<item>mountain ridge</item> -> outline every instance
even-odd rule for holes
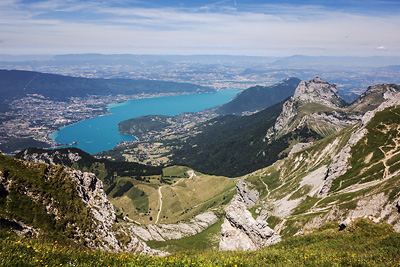
[[[283,238],[298,233],[302,233],[312,228],[317,228],[328,221],[345,222],[359,218],[372,218],[378,221],[383,220],[392,225],[396,231],[400,232],[400,214],[398,210],[400,198],[399,192],[400,182],[400,166],[398,162],[400,151],[399,141],[400,109],[400,92],[393,97],[382,103],[375,110],[367,112],[363,117],[360,123],[348,127],[337,133],[320,140],[309,146],[270,166],[247,175],[243,177],[243,182],[248,183],[252,191],[256,191],[259,196],[254,204],[249,209],[260,217],[267,216],[267,221],[274,230]],[[237,238],[229,242],[241,242]],[[230,217],[227,213],[225,220],[229,221]],[[241,225],[237,225],[236,229],[241,229]]]

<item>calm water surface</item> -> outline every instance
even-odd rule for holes
[[[91,154],[112,149],[119,143],[123,141],[132,141],[137,140],[132,136],[118,133],[118,122],[132,118],[147,115],[166,115],[173,116],[185,112],[196,112],[222,104],[227,102],[242,90],[221,90],[215,93],[173,96],[150,98],[131,100],[121,104],[113,104],[108,107],[111,114],[85,120],[63,128],[51,136],[57,143],[66,143],[79,142],[75,146]]]

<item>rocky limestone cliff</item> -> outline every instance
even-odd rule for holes
[[[339,96],[336,86],[317,77],[310,81],[302,81],[298,86],[293,96],[284,103],[282,111],[276,120],[275,125],[267,130],[264,140],[269,142],[273,139],[288,133],[296,129],[299,129],[307,125],[311,129],[323,136],[333,132],[344,128],[357,122],[361,117],[353,113],[351,117],[337,111],[347,103]],[[307,112],[299,113],[299,109],[309,103],[320,106],[315,107],[316,111],[311,113]],[[317,111],[317,109],[321,109],[322,106],[326,110],[325,112]]]
[[[236,185],[237,193],[238,194],[233,197],[237,199],[237,200],[246,204],[247,208],[250,208],[254,206],[259,197],[259,193],[255,188],[251,189],[248,187],[253,187],[252,183],[246,182],[245,183],[244,179],[241,179]]]
[[[339,95],[335,84],[330,84],[318,77],[317,77],[310,81],[302,81],[297,87],[293,97],[301,101],[306,102],[313,102],[318,103],[335,108],[344,106],[345,102]]]
[[[93,236],[87,236],[87,233],[77,231],[86,238],[87,246],[94,248],[117,251],[124,251],[152,255],[165,255],[165,253],[160,251],[154,250],[150,248],[133,233],[123,228],[116,223],[116,215],[113,206],[109,201],[103,189],[103,183],[92,173],[78,171],[70,168],[66,168],[66,172],[69,176],[76,184],[76,189],[85,206],[89,207],[95,219],[93,222],[93,227],[96,228],[93,235],[97,238],[93,240]],[[130,241],[124,242],[120,242],[121,237]]]
[[[259,197],[259,192],[255,189],[250,189],[253,185],[243,180],[247,177],[245,177],[237,183],[237,193],[232,201],[225,209],[225,217],[224,222],[221,227],[221,231],[220,250],[256,250],[271,244],[281,241],[281,237],[271,229],[266,221],[267,216],[261,215],[254,219],[248,209],[254,206]]]
[[[134,223],[129,224],[127,227],[131,233],[136,235],[145,241],[153,240],[160,241],[179,239],[194,235],[199,233],[203,231],[211,225],[215,223],[219,220],[217,216],[211,211],[209,211],[202,214],[196,216],[188,222],[179,222],[175,224],[167,224],[145,225],[141,225]]]
[[[281,241],[280,236],[274,232],[271,228],[269,228],[264,216],[259,216],[256,221],[247,209],[246,204],[236,199],[235,199],[225,208],[226,216],[221,228],[221,240],[219,245],[219,249],[224,251],[233,250],[241,250],[246,251],[259,249],[268,245],[276,243]]]

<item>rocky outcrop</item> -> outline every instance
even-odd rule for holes
[[[245,203],[235,199],[225,208],[226,216],[221,229],[221,240],[218,248],[225,251],[230,250],[242,250],[246,251],[251,250],[256,250],[271,244],[281,241],[281,237],[268,227],[268,223],[265,221],[266,217],[260,216],[255,220],[247,209]]]
[[[196,216],[192,219],[187,222],[181,222],[174,224],[167,224],[145,225],[140,225],[133,223],[128,226],[130,232],[136,235],[145,241],[153,240],[160,241],[185,238],[185,237],[192,236],[201,232],[219,220],[217,216],[211,211],[209,211],[202,214]]]
[[[54,165],[61,165],[68,166],[72,164],[70,163],[77,162],[82,159],[78,152],[74,152],[68,149],[68,152],[53,151],[43,152],[42,151],[46,151],[41,149],[42,153],[30,153],[30,149],[26,149],[28,150],[23,151],[22,155],[19,156],[21,159],[32,162],[36,162],[49,164]]]
[[[275,124],[273,127],[269,128],[266,135],[264,139],[264,141],[270,141],[278,132],[283,130],[288,127],[288,126],[292,120],[296,117],[297,113],[297,108],[299,104],[292,96],[289,100],[284,103],[283,108],[281,113],[276,120]]]
[[[107,198],[103,188],[103,183],[94,174],[65,167],[33,163],[12,158],[8,159],[2,155],[2,167],[9,171],[4,174],[0,170],[0,198],[6,196],[6,200],[10,202],[11,207],[15,206],[19,200],[28,201],[27,196],[39,211],[43,211],[49,215],[46,219],[54,224],[61,223],[67,230],[61,230],[61,234],[67,233],[70,240],[91,248],[112,251],[122,251],[154,255],[164,255],[164,252],[151,249],[135,235],[129,232],[116,222],[116,216],[113,206]],[[42,225],[40,221],[33,223],[34,227],[25,221],[16,221],[13,216],[17,213],[13,209],[0,215],[0,226],[5,225],[11,227],[16,233],[36,236],[44,231],[53,231],[54,229]],[[57,190],[67,190],[62,194],[54,193]],[[11,191],[14,198],[7,198]],[[83,216],[71,212],[82,212]]]
[[[95,234],[97,238],[102,241],[102,248],[109,250],[122,250],[112,230],[113,225],[116,220],[116,215],[112,205],[108,200],[103,190],[103,184],[95,175],[91,173],[78,171],[73,169],[67,169],[66,171],[69,176],[76,184],[76,189],[79,196],[87,207],[89,207],[95,219],[94,223],[96,226]],[[89,238],[86,239],[87,244],[92,247],[97,247]]]
[[[344,106],[345,102],[339,95],[335,84],[331,84],[325,81],[318,77],[310,81],[302,81],[297,87],[293,97],[303,102],[311,102],[320,103],[326,106],[329,106],[335,108]]]
[[[103,183],[92,173],[78,171],[73,169],[67,168],[66,171],[69,176],[76,184],[76,189],[79,196],[87,207],[89,207],[94,217],[93,225],[95,229],[94,234],[96,238],[95,241],[85,233],[79,231],[77,232],[86,238],[87,245],[90,247],[118,251],[126,251],[151,255],[164,255],[163,252],[151,249],[144,242],[139,240],[136,236],[116,224],[116,215],[113,207],[107,198],[105,193],[103,190]],[[118,237],[122,237],[131,241],[125,242],[121,242]]]
[[[261,215],[255,220],[249,210],[247,209],[253,207],[259,198],[259,193],[255,188],[250,189],[253,185],[250,183],[244,181],[245,177],[236,184],[237,192],[230,204],[225,208],[225,217],[224,222],[221,227],[221,231],[220,250],[256,250],[266,246],[281,241],[280,236],[271,229],[266,221],[267,216]]]
[[[360,117],[349,117],[343,113],[333,111],[329,113],[325,112],[317,112],[309,114],[303,114],[299,117],[298,111],[301,106],[310,103],[317,103],[326,107],[327,110],[334,108],[334,109],[338,109],[347,104],[339,95],[336,86],[317,77],[310,81],[302,81],[298,86],[293,96],[289,100],[284,103],[282,111],[276,120],[275,125],[268,129],[264,141],[270,141],[275,137],[284,135],[296,129],[299,129],[307,124],[312,126],[317,125],[315,130],[318,132],[318,128],[322,123],[322,128],[328,127],[334,131],[343,129],[349,125],[356,123]],[[322,134],[326,129],[321,129]]]
[[[324,183],[319,193],[318,192],[318,197],[326,196],[331,186],[334,179],[342,175],[351,167],[349,163],[351,156],[350,152],[352,147],[356,144],[367,134],[367,130],[364,128],[360,128],[352,134],[350,138],[347,143],[341,151],[333,157],[332,162],[329,166],[326,175]]]
[[[236,185],[237,191],[237,195],[233,196],[241,202],[245,203],[248,209],[254,206],[259,197],[259,192],[255,189],[248,188],[253,186],[250,182],[245,182],[242,178]]]
[[[315,113],[308,115],[307,121],[308,120],[310,124],[322,122],[328,125],[333,128],[337,131],[349,126],[353,125],[358,122],[362,119],[363,115],[362,113],[354,113],[350,114],[346,112],[338,111],[335,111],[331,112],[327,112]]]

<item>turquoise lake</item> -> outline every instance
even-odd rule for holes
[[[131,100],[121,104],[114,104],[107,106],[111,114],[93,118],[76,123],[63,128],[51,136],[57,143],[70,143],[77,142],[78,144],[73,146],[83,150],[88,153],[93,154],[112,149],[119,143],[125,141],[133,141],[137,140],[132,136],[118,133],[118,122],[132,118],[147,115],[166,115],[173,116],[185,112],[196,112],[222,104],[229,102],[237,93],[241,92],[241,90],[221,90],[214,93],[195,94],[149,98]]]

